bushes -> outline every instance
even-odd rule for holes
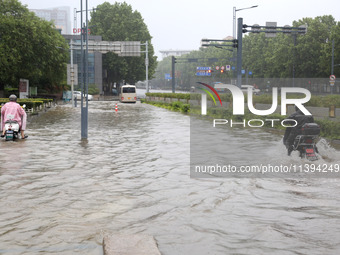
[[[329,120],[316,120],[315,122],[320,125],[321,129],[320,137],[326,137],[332,139],[340,139],[340,123],[338,122],[333,121]]]
[[[305,104],[306,106],[321,107],[329,107],[331,106],[340,107],[340,96],[338,95],[334,95],[318,96],[312,95],[310,100]],[[266,94],[262,94],[264,95],[253,96],[253,101],[256,103],[268,104],[272,104],[272,95]],[[305,95],[297,94],[289,94],[288,93],[287,98],[303,98],[304,96]],[[281,97],[279,95],[278,100],[278,104],[281,100]],[[246,96],[245,99],[245,103],[247,99],[247,97]]]
[[[36,108],[48,103],[53,102],[53,99],[49,99],[39,98],[35,99],[29,98],[27,99],[17,99],[17,104],[18,102],[21,106],[26,105],[26,109],[36,109]],[[7,103],[10,100],[7,98],[0,98],[0,105],[3,104]]]
[[[264,121],[264,127],[271,127],[272,123],[264,120],[268,119],[274,119],[279,120],[274,122],[274,128],[279,129],[284,129],[280,124],[281,121],[288,117],[277,114],[273,114],[266,116],[256,116],[248,112],[241,116],[234,116],[231,109],[209,107],[208,109],[207,115],[213,118],[228,119],[232,119],[235,121],[242,121],[242,119],[260,119]],[[326,120],[316,120],[315,122],[321,126],[321,136],[326,138],[335,139],[340,139],[340,122],[324,119]],[[143,102],[167,109],[186,113],[190,112],[199,115],[201,110],[199,106],[190,108],[190,105],[177,101],[171,103],[161,102],[152,102],[144,99]],[[334,106],[336,107],[340,107],[340,95],[328,95],[326,96],[312,96],[310,101],[306,104],[307,106],[326,107]],[[156,97],[165,97],[196,100],[201,100],[201,95],[192,93],[191,94],[171,93],[147,93],[147,96]],[[254,103],[272,104],[272,96],[265,93],[264,95],[253,96]],[[231,93],[227,94],[220,94],[221,98],[223,102],[232,102]],[[289,98],[300,98],[304,95],[299,95],[289,94]],[[281,99],[278,97],[278,105]],[[245,95],[245,103],[247,98]]]
[[[306,106],[323,107],[329,107],[331,106],[340,107],[340,95],[334,95],[318,96],[312,95],[310,100],[306,104]],[[196,100],[201,98],[201,95],[197,93],[146,93],[146,96],[152,97],[173,98],[190,100]],[[255,103],[268,104],[272,104],[272,94],[263,94],[261,95],[253,95],[253,102]],[[232,93],[219,93],[220,98],[224,102],[232,102]],[[305,96],[301,94],[287,94],[287,98],[301,98]],[[280,102],[282,97],[278,96],[278,105]],[[244,97],[246,104],[247,100],[247,94]],[[209,97],[207,97],[208,100],[213,100]]]
[[[100,92],[98,88],[95,84],[90,84],[88,88],[88,94],[93,95],[98,95]]]
[[[146,96],[155,97],[171,98],[184,99],[189,100],[190,98],[190,94],[188,93],[146,93]]]
[[[150,104],[155,106],[167,109],[174,111],[179,111],[183,113],[189,113],[190,109],[190,105],[188,104],[183,103],[179,101],[173,102],[171,103],[161,102],[147,101],[144,99],[140,102]]]

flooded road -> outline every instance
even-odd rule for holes
[[[190,120],[189,116],[142,104],[118,104],[118,113],[114,112],[114,102],[90,102],[89,113],[89,138],[86,142],[80,140],[80,108],[73,108],[69,105],[59,106],[36,118],[28,126],[28,140],[13,142],[0,141],[0,254],[64,254],[102,254],[102,240],[104,235],[118,233],[130,234],[141,233],[153,235],[157,241],[162,254],[170,255],[207,254],[340,254],[340,179],[302,178],[296,179],[274,178],[228,178],[198,179],[190,178],[189,164],[190,158]],[[229,135],[235,145],[238,139],[251,138],[251,148],[260,148],[266,157],[273,155],[273,160],[282,160],[281,136],[260,131],[249,135],[245,129]],[[250,146],[230,147],[229,155],[239,155],[248,151]],[[340,162],[339,152],[326,147],[328,155],[335,162]],[[249,160],[258,160],[259,153],[252,153]]]

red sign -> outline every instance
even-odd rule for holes
[[[25,81],[20,81],[19,86],[19,92],[27,92],[27,82]]]
[[[74,34],[78,34],[79,33],[80,34],[82,30],[81,28],[73,28],[73,32]],[[90,34],[90,29],[88,29],[88,34]],[[85,30],[84,28],[83,30]]]

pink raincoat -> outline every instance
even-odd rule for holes
[[[8,119],[9,121],[8,115],[12,115],[14,116],[13,120],[18,122],[19,125],[21,130],[25,130],[26,129],[26,125],[27,117],[26,113],[24,110],[18,103],[14,102],[9,102],[2,106],[1,109],[1,130],[3,130],[4,129],[5,123]]]

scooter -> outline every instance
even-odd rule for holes
[[[13,141],[19,137],[20,127],[17,121],[13,120],[14,116],[8,116],[8,120],[5,123],[5,128],[4,126],[5,132],[5,140],[8,141]]]
[[[294,141],[293,148],[293,150],[298,151],[299,151],[301,159],[302,158],[306,158],[307,160],[314,161],[319,159],[318,154],[317,156],[318,150],[316,146],[316,143],[320,133],[320,127],[318,124],[314,123],[307,123],[302,126],[301,130],[301,134],[297,135]]]

